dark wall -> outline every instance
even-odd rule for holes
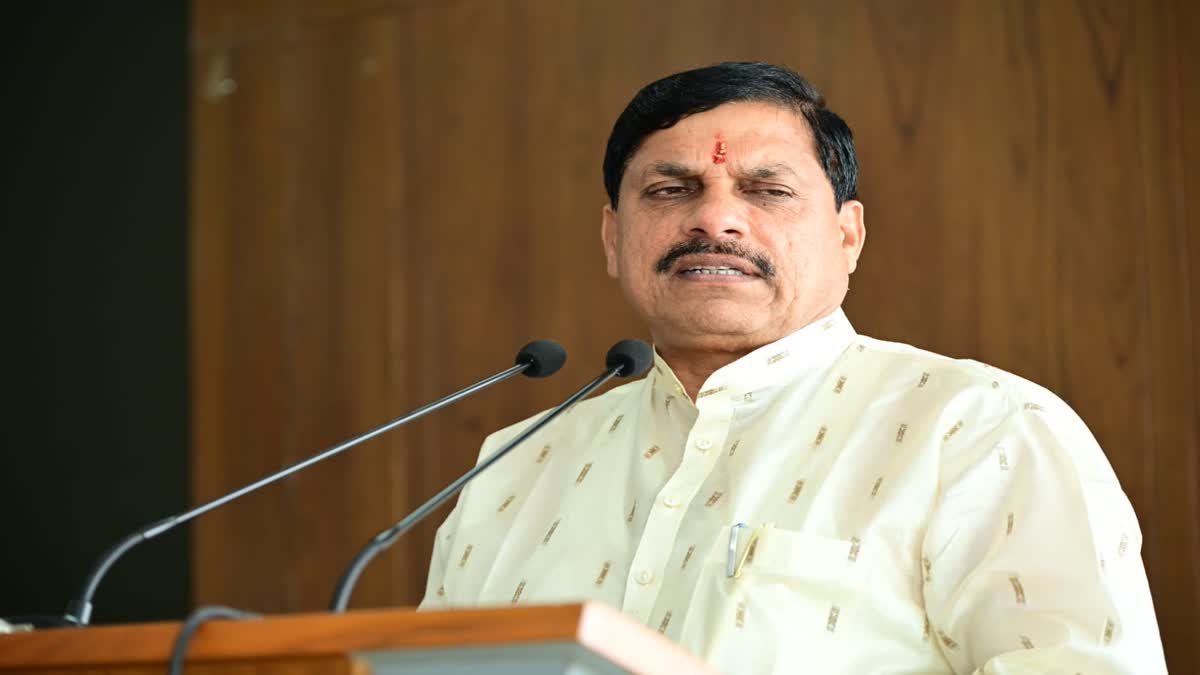
[[[188,428],[186,300],[187,2],[126,3],[117,11],[98,3],[76,3],[68,11],[30,2],[4,23],[6,127],[3,215],[6,248],[4,334],[10,344],[0,481],[0,617],[20,613],[61,613],[102,551],[125,533],[188,506]],[[188,611],[189,575],[188,534],[183,529],[137,548],[116,566],[96,597],[96,623],[182,617]]]

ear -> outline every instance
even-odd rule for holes
[[[865,242],[865,230],[864,205],[856,200],[847,200],[842,205],[837,216],[838,225],[841,235],[841,245],[843,253],[846,257],[848,272],[853,273]]]
[[[602,213],[601,237],[606,258],[608,275],[613,278],[618,278],[617,247],[617,228],[616,215],[610,204],[605,203]]]

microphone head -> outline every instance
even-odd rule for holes
[[[627,339],[618,342],[612,346],[606,356],[606,365],[607,369],[620,368],[615,376],[622,377],[634,377],[642,375],[653,365],[654,359],[653,349],[644,341],[633,339]]]
[[[515,360],[516,365],[529,364],[522,373],[528,377],[537,378],[546,377],[559,371],[566,361],[566,351],[559,343],[549,340],[538,340],[525,345],[518,353]]]

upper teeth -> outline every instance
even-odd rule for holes
[[[695,267],[686,269],[684,273],[712,274],[735,275],[744,275],[744,272],[733,268],[721,266],[719,267]]]

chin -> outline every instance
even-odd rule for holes
[[[740,349],[759,340],[761,335],[770,332],[771,317],[762,312],[748,311],[746,303],[714,300],[683,302],[666,302],[661,301],[635,304],[635,308],[656,340],[702,348],[726,349],[731,345]]]
[[[758,340],[763,332],[760,322],[742,314],[702,313],[696,315],[680,317],[681,321],[675,322],[680,334],[688,335],[694,343],[742,347]]]

